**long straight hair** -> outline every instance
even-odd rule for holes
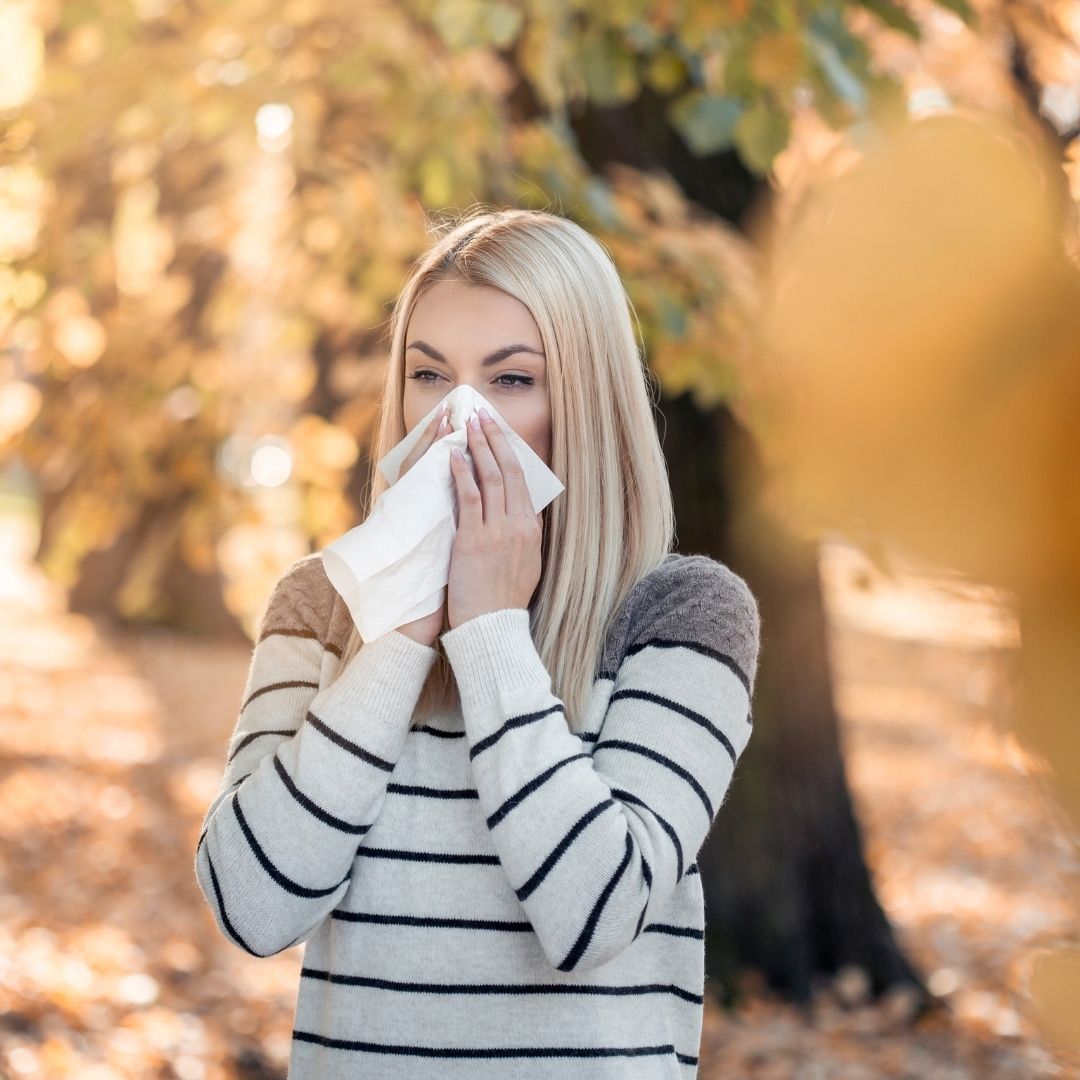
[[[560,216],[539,210],[488,208],[478,203],[455,219],[428,222],[433,244],[417,259],[390,315],[390,354],[366,494],[366,516],[389,485],[376,464],[407,434],[403,414],[406,331],[415,303],[434,282],[452,280],[499,289],[523,303],[537,324],[546,356],[551,430],[551,468],[566,487],[543,511],[542,576],[529,609],[533,642],[552,679],[553,692],[563,701],[570,730],[580,731],[609,630],[631,588],[671,552],[675,529],[670,483],[653,415],[657,387],[633,332],[637,316],[607,248],[580,225]],[[421,692],[412,723],[416,727],[432,714],[461,708],[457,687],[446,653],[436,639],[437,659]],[[338,676],[363,643],[352,621],[333,679]]]

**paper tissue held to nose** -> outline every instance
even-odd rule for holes
[[[327,577],[345,602],[364,641],[370,641],[399,626],[435,612],[443,603],[457,523],[457,492],[449,461],[452,447],[458,446],[472,463],[465,426],[472,414],[484,406],[503,432],[523,468],[534,511],[538,513],[563,491],[565,486],[482,395],[467,384],[450,391],[378,464],[390,487],[381,494],[367,519],[324,548],[321,554]],[[401,464],[445,401],[451,430],[438,440],[399,478]]]

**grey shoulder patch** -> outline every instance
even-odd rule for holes
[[[752,695],[756,677],[760,644],[760,614],[757,602],[746,581],[724,564],[706,555],[676,553],[640,582],[634,591],[634,601],[627,638],[627,650],[652,638],[674,641],[689,641],[729,657],[742,673],[748,692]]]

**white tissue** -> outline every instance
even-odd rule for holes
[[[470,385],[461,385],[442,398],[378,464],[391,486],[380,495],[367,519],[324,548],[321,556],[328,579],[344,600],[365,643],[401,625],[437,611],[444,601],[458,519],[458,497],[449,459],[453,446],[461,448],[472,468],[465,425],[474,412],[484,406],[505,435],[523,469],[535,512],[539,512],[564,490],[564,485],[520,436],[506,423],[494,406]],[[399,478],[400,466],[444,401],[448,405],[451,430],[435,443]]]

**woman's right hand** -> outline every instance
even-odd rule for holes
[[[446,613],[445,596],[443,604],[431,614],[403,624],[395,629],[423,645],[432,646],[443,630]],[[399,479],[422,457],[433,444],[449,432],[449,422],[445,408],[432,418],[423,436],[418,440],[403,461],[399,474]]]

